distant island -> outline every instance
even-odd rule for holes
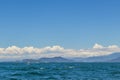
[[[74,61],[79,62],[120,62],[120,53],[118,51],[117,53],[113,53],[109,55],[99,56],[90,57],[84,58],[79,57],[75,58],[74,57]]]
[[[22,62],[40,62],[38,63],[43,62],[120,62],[120,53],[113,53],[113,54],[102,56],[91,57],[83,58],[79,57],[75,58],[68,58],[58,57],[46,58],[48,57],[38,59],[34,60],[36,59],[23,59]]]
[[[54,57],[52,58],[41,58],[37,60],[33,59],[25,59],[21,61],[23,62],[73,62],[73,60],[64,58],[62,57]]]

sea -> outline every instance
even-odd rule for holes
[[[120,80],[120,63],[27,63],[11,62],[1,62],[0,65],[0,80]]]

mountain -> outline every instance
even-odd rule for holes
[[[25,59],[21,62],[120,62],[120,52],[116,52],[118,53],[113,53],[109,55],[101,56],[90,57],[84,58],[79,57],[75,58],[67,59],[62,57],[58,57],[46,58],[41,58],[36,60],[34,59]]]
[[[22,62],[37,62],[37,60],[31,59],[26,59],[22,60]]]
[[[120,62],[120,57],[117,58],[110,61],[111,62]]]
[[[79,62],[109,62],[120,57],[120,53],[119,52],[117,53],[113,53],[109,55],[101,56],[92,57],[84,58],[74,58],[74,61]],[[120,62],[120,61],[119,60],[119,62]]]
[[[52,58],[40,58],[39,61],[42,62],[69,62],[73,61],[62,57],[54,57]]]
[[[41,58],[37,60],[31,59],[25,59],[21,61],[23,62],[73,62],[73,60],[64,58],[62,57],[54,57],[52,58]]]

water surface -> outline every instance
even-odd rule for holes
[[[29,64],[25,63],[0,63],[0,80],[120,80],[120,63],[31,63]]]

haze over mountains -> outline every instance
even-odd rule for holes
[[[37,60],[31,59],[24,59],[23,62],[73,62],[73,60],[68,59],[61,57],[55,57],[51,58],[41,58]]]
[[[66,58],[73,61],[70,62],[99,62],[112,61],[114,61],[119,60],[120,54],[119,56],[120,52],[120,47],[116,45],[103,46],[99,44],[95,44],[92,48],[82,49],[73,49],[65,48],[61,46],[57,45],[58,46],[49,46],[41,48],[37,47],[27,46],[29,47],[21,47],[13,46],[5,48],[0,48],[0,62],[13,61],[19,61],[25,59],[29,59],[31,60],[27,60],[31,62],[31,61],[36,62],[34,61],[41,62],[46,62],[44,61],[48,62],[49,61],[54,62],[52,61],[57,62],[68,62],[70,61],[65,60]],[[117,52],[119,53],[116,53]],[[43,59],[40,59],[41,58]],[[61,58],[63,59],[60,59]]]
[[[72,58],[76,58],[75,60],[76,62],[79,58],[79,60],[81,59],[85,61],[83,58],[88,58],[88,57],[93,59],[94,57],[97,58],[94,56],[101,56],[99,57],[109,55],[112,53],[116,52],[120,52],[120,47],[116,45],[103,46],[99,44],[95,44],[92,48],[82,49],[77,49],[65,48],[61,46],[58,45],[54,46],[47,46],[42,48],[30,46],[26,47],[22,47],[12,46],[5,48],[0,48],[0,61],[3,61],[1,60],[5,61],[14,60],[29,59],[37,59],[46,57],[49,58],[53,57],[57,57],[61,56],[59,57]]]
[[[74,58],[75,61],[80,62],[120,62],[120,53],[113,53],[113,54],[102,56],[91,57],[85,58]]]
[[[120,53],[113,53],[113,54],[102,56],[93,57],[83,58],[68,58],[70,59],[67,58],[59,57],[45,58],[41,58],[36,60],[34,59],[25,59],[21,62],[120,62]]]

